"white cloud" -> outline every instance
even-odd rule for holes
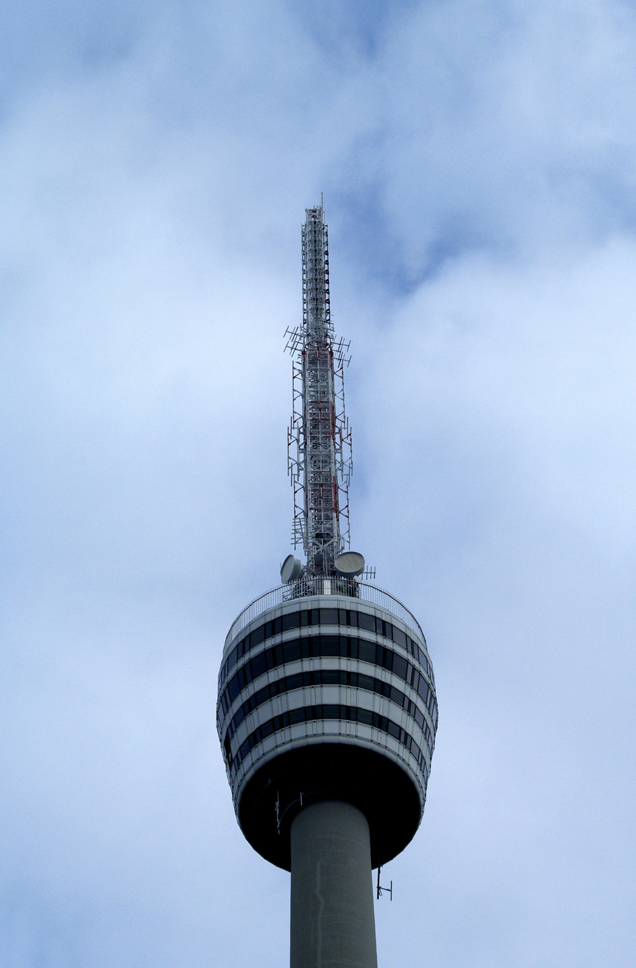
[[[2,447],[3,559],[3,863],[0,959],[12,967],[56,966],[280,964],[287,957],[287,878],[252,854],[237,829],[214,735],[215,674],[225,631],[238,609],[273,584],[288,545],[292,498],[286,484],[284,441],[290,392],[281,332],[297,320],[300,301],[299,222],[324,187],[331,232],[332,303],[338,331],[354,340],[347,401],[354,434],[353,542],[378,569],[378,581],[413,608],[429,636],[440,692],[441,725],[424,825],[413,845],[392,865],[397,901],[376,907],[382,964],[502,965],[625,964],[631,956],[633,748],[634,344],[634,19],[632,7],[608,0],[560,4],[458,2],[298,5],[252,2],[234,11],[197,3],[117,7],[32,5],[9,25],[12,70],[0,132],[0,176],[5,186],[5,221],[1,232],[4,358]]]

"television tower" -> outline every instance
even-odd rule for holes
[[[268,861],[291,872],[291,968],[373,968],[377,966],[371,870],[393,859],[412,839],[422,818],[437,724],[437,707],[433,672],[420,624],[399,601],[367,581],[364,558],[348,548],[348,485],[351,468],[351,438],[344,412],[344,369],[349,345],[335,338],[330,316],[328,240],[322,205],[308,210],[302,231],[303,325],[286,333],[293,360],[293,412],[289,435],[289,466],[294,494],[293,546],[301,545],[307,562],[289,554],[281,568],[282,584],[251,602],[234,621],[226,638],[219,677],[217,726],[238,822],[248,842]]]

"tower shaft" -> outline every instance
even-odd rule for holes
[[[341,968],[377,968],[369,825],[362,811],[345,802],[325,801],[304,807],[291,825],[291,968],[321,968],[326,965]]]

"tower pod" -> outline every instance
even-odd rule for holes
[[[337,585],[336,594],[312,594],[285,601],[285,585],[252,604],[235,622],[226,642],[219,682],[217,724],[238,821],[247,840],[268,861],[290,870],[289,830],[301,807],[323,800],[340,800],[360,808],[370,825],[372,866],[382,865],[398,854],[414,836],[422,817],[437,723],[437,709],[433,673],[424,638],[416,621],[397,600],[364,583],[340,579],[322,582]],[[277,596],[281,602],[258,611],[258,601],[267,606]]]

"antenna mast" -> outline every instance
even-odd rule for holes
[[[289,470],[294,491],[294,520],[292,532],[293,547],[303,546],[307,559],[305,577],[331,576],[335,574],[334,560],[349,544],[348,487],[352,468],[351,435],[344,410],[344,366],[348,364],[349,343],[336,339],[330,314],[328,236],[322,205],[306,211],[306,221],[302,228],[303,326],[286,332],[288,339],[287,348],[292,353],[293,413],[288,435]]]

